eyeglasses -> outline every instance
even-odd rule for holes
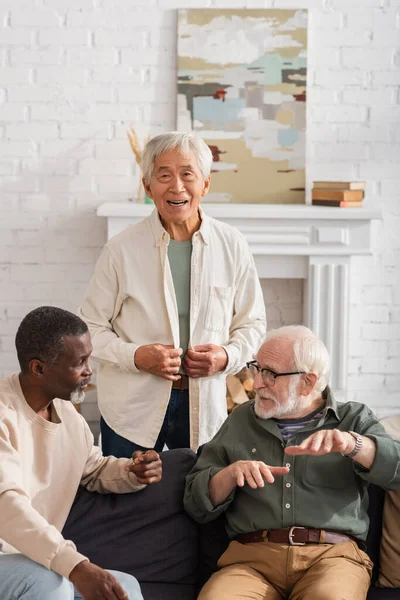
[[[281,373],[277,373],[268,368],[261,368],[257,361],[246,362],[246,365],[250,372],[252,378],[255,379],[258,372],[261,372],[262,380],[264,384],[270,386],[270,387],[274,386],[277,377],[294,375],[299,374],[304,374],[304,371],[289,372]]]

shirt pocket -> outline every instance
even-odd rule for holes
[[[338,453],[331,453],[326,455],[314,456],[306,456],[303,478],[305,484],[315,487],[337,489],[344,489],[354,482],[353,462],[349,459],[347,459]]]
[[[205,329],[217,332],[221,332],[228,328],[229,328],[232,318],[233,310],[233,303],[235,288],[233,287],[209,286],[209,295],[205,319]]]

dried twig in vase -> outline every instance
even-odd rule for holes
[[[132,126],[131,126],[127,133],[127,134],[131,148],[140,171],[140,175],[138,185],[136,197],[138,202],[144,202],[144,191],[142,183],[142,171],[141,167],[142,161],[142,150],[139,139],[135,130]],[[144,143],[146,144],[149,139],[149,135]]]

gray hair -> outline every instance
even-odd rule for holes
[[[331,368],[331,363],[329,354],[323,342],[308,328],[302,325],[289,325],[273,330],[267,331],[266,341],[278,338],[285,339],[293,341],[293,366],[294,370],[303,371],[317,374],[318,378],[313,394],[316,395],[321,394],[328,384]]]
[[[158,135],[151,139],[146,145],[143,151],[142,160],[142,171],[143,177],[147,184],[150,185],[152,174],[153,173],[155,160],[164,153],[176,148],[184,155],[188,155],[190,151],[194,154],[199,169],[200,169],[203,179],[206,180],[210,174],[213,159],[211,150],[200,136],[190,133],[185,133],[173,131]]]

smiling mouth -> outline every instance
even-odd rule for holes
[[[188,200],[177,201],[173,201],[167,200],[167,204],[168,204],[171,206],[178,207],[183,206],[188,203]]]

